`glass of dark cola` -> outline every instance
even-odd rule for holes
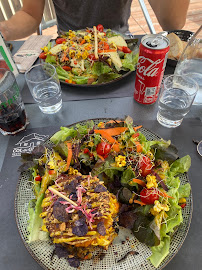
[[[28,123],[28,122],[24,106],[24,104],[21,97],[20,90],[17,84],[14,74],[9,70],[5,68],[0,68],[0,132],[4,135],[13,135],[25,129]]]

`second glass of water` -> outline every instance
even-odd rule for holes
[[[62,105],[62,96],[61,91],[60,84],[55,67],[52,65],[48,63],[44,63],[36,65],[35,65],[30,68],[25,74],[26,81],[33,97],[42,112],[46,114],[53,114],[57,112],[61,109]]]
[[[198,84],[192,79],[187,76],[172,75],[166,77],[162,84],[160,98],[159,96],[157,119],[160,124],[166,127],[170,128],[174,128],[178,126],[182,123],[184,117],[189,111],[193,102],[195,97],[198,90]]]

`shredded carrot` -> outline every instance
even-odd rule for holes
[[[109,121],[105,124],[114,123],[120,123],[125,121],[119,120],[111,120]]]
[[[136,200],[133,201],[133,202],[141,205],[142,206],[146,205],[146,204],[140,201]]]
[[[161,191],[158,191],[161,193],[159,194],[166,198],[169,198],[174,199],[174,197],[170,196],[165,192]]]
[[[118,144],[114,144],[112,147],[114,151],[118,153],[119,151],[120,153],[120,148]]]
[[[98,133],[101,134],[102,137],[106,139],[106,140],[112,144],[113,144],[112,147],[113,148],[115,152],[119,152],[120,150],[119,144],[112,136],[107,133],[107,131],[103,130],[94,130],[94,131],[97,135]]]
[[[63,56],[61,60],[61,62],[66,61],[70,60],[69,59],[68,57],[68,60],[65,60],[67,55],[68,50],[70,49],[68,47],[64,52]]]
[[[141,146],[140,142],[136,141],[134,142],[136,145],[136,151],[139,152],[137,153],[142,152],[143,148],[142,150],[142,144]]]
[[[119,146],[119,143],[115,140],[117,139],[115,139],[109,134],[108,133],[106,130],[94,130],[94,131],[97,135],[98,133],[102,135],[101,136],[107,140],[111,143],[114,144],[118,144]]]
[[[107,132],[110,136],[115,136],[119,135],[129,129],[126,127],[115,127],[113,128],[106,128],[101,130],[101,132],[103,131]]]
[[[71,143],[67,142],[66,142],[68,149],[68,153],[66,166],[66,170],[68,170],[71,162],[72,156],[72,147]]]
[[[89,50],[93,47],[89,44],[85,46],[85,50]]]
[[[85,39],[83,39],[80,44],[81,45],[83,45],[85,43]]]
[[[142,125],[135,127],[133,127],[134,131],[136,131],[142,127]]]
[[[63,58],[62,56],[61,62],[65,62],[64,61],[66,57],[66,53],[64,53]]]
[[[132,182],[133,180],[133,182],[138,184],[144,187],[145,185],[146,187],[146,183],[143,181],[139,179],[133,178]]]
[[[112,52],[116,52],[116,49],[100,49],[99,48],[98,53],[103,53]]]
[[[103,156],[97,154],[97,155],[103,162],[105,160]]]

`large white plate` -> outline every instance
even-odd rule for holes
[[[171,242],[169,255],[164,260],[158,268],[154,267],[147,258],[151,255],[150,248],[138,241],[129,230],[123,229],[120,230],[119,235],[107,251],[99,250],[93,259],[80,263],[80,270],[132,270],[142,270],[163,269],[177,253],[185,240],[191,221],[193,204],[192,199],[192,193],[187,200],[186,207],[182,210],[183,222],[173,236]],[[29,173],[22,173],[17,185],[15,200],[15,213],[17,226],[21,237],[24,244],[31,255],[45,270],[69,270],[74,268],[70,267],[66,259],[62,258],[60,260],[57,256],[53,256],[54,245],[49,241],[45,242],[39,241],[29,244],[28,242],[28,234],[27,227],[29,218],[28,211],[28,204],[30,199],[34,199],[31,183],[28,181],[29,177]],[[148,140],[157,140],[162,138],[145,128],[141,128],[140,131],[145,135]],[[182,184],[189,183],[188,175],[186,174],[179,175]],[[128,251],[135,251],[139,253],[135,255],[130,254],[125,259],[120,262],[117,261],[125,256]],[[92,119],[95,124],[112,120],[104,118],[100,119]],[[99,255],[105,253],[105,257],[101,260]],[[88,120],[78,122],[81,124],[85,124]],[[76,123],[67,127],[73,127]],[[129,240],[125,239],[129,236]],[[47,141],[48,145],[51,142]]]

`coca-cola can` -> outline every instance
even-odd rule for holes
[[[157,100],[160,88],[161,82],[163,77],[166,64],[167,60],[167,57],[169,49],[169,39],[164,36],[156,34],[150,34],[143,37],[139,49],[139,56],[136,73],[134,99],[138,102],[142,104],[152,104]]]

